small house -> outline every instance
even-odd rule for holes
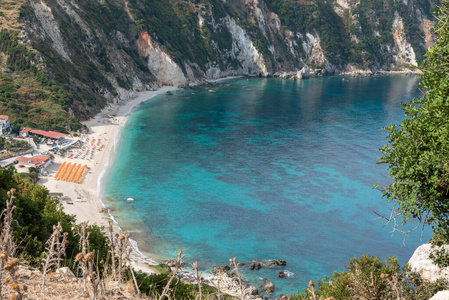
[[[0,115],[0,134],[3,134],[9,129],[10,125],[9,117],[6,115]]]
[[[29,136],[30,134],[30,132],[32,129],[28,127],[25,128],[21,130],[20,129],[19,136],[25,138]]]

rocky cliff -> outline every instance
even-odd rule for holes
[[[381,71],[403,70],[421,62],[425,51],[434,41],[432,12],[435,2],[430,0],[315,0],[75,0],[26,0],[20,9],[21,41],[36,53],[35,62],[59,87],[74,97],[69,110],[80,119],[87,119],[109,102],[129,97],[135,92],[156,88],[162,85],[184,86],[206,80],[235,75],[280,76],[291,74],[301,79],[312,74],[324,75],[366,71],[373,73]]]

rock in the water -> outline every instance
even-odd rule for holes
[[[270,294],[275,291],[275,286],[272,282],[265,278],[263,278],[263,279],[265,283],[262,287],[266,292],[266,293]]]
[[[445,290],[447,291],[440,291],[431,298],[428,300],[445,300],[449,299],[449,291]]]
[[[249,268],[252,270],[259,270],[261,267],[261,263],[256,261],[257,262],[253,262],[251,263]]]
[[[437,252],[436,251],[442,247],[435,246],[434,248],[429,244],[424,244],[417,248],[408,263],[411,269],[411,271],[419,274],[424,281],[433,282],[441,278],[445,279],[449,277],[449,267],[441,268],[433,263],[432,259],[429,258],[429,254]],[[444,245],[446,251],[449,251],[449,245]]]
[[[165,263],[170,267],[175,267],[176,265],[176,260],[174,259],[170,260],[169,260]]]
[[[285,278],[289,276],[285,273],[286,272],[281,271],[278,273],[278,276],[281,278]]]
[[[237,266],[240,267],[246,265],[243,263],[237,263]]]
[[[310,68],[307,66],[303,67],[300,71],[298,71],[295,77],[298,79],[306,79],[310,77]]]
[[[258,295],[258,289],[256,287],[252,286],[250,286],[248,290],[249,290],[248,293],[249,291],[249,295]]]
[[[222,273],[228,274],[230,270],[230,266],[228,265],[223,265],[219,266],[215,266],[212,271],[213,274],[216,275]]]
[[[286,265],[286,261],[277,259],[278,260],[269,261],[265,263],[267,267],[268,266],[284,266]]]
[[[288,300],[287,296],[286,296],[282,294],[279,296],[279,300]]]

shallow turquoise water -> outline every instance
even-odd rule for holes
[[[162,95],[139,107],[126,124],[117,151],[117,158],[105,179],[104,196],[106,205],[114,209],[113,214],[117,221],[138,240],[140,249],[162,259],[175,258],[178,248],[183,248],[188,263],[198,260],[205,273],[214,265],[226,264],[232,256],[239,261],[282,259],[288,262],[284,268],[265,268],[254,272],[243,266],[244,276],[255,286],[263,285],[259,277],[266,277],[276,284],[276,294],[293,294],[307,286],[308,281],[330,275],[333,270],[345,270],[344,264],[351,258],[366,253],[377,255],[384,259],[394,254],[404,264],[419,244],[419,233],[411,236],[403,247],[403,236],[390,234],[391,229],[376,219],[375,211],[387,214],[390,206],[380,197],[380,192],[372,188],[373,183],[387,183],[386,166],[376,165],[378,150],[386,141],[382,126],[399,122],[403,117],[401,102],[406,102],[420,93],[416,86],[418,79],[412,76],[390,76],[370,78],[347,78],[335,77],[293,81],[277,79],[239,79],[228,81],[231,85],[217,88],[217,93],[202,91],[178,91],[172,96]],[[291,278],[279,279],[276,274],[283,269],[295,273]],[[125,200],[130,196],[134,198],[133,203]]]

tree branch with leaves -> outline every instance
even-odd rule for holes
[[[421,76],[423,80],[419,85],[425,92],[422,97],[414,98],[410,104],[404,104],[405,119],[398,125],[392,124],[385,128],[388,132],[388,144],[380,149],[381,155],[379,162],[387,165],[392,183],[385,187],[381,187],[383,197],[394,204],[392,215],[386,220],[393,220],[400,219],[400,223],[395,223],[394,230],[407,233],[411,231],[400,228],[414,219],[424,226],[431,226],[435,234],[442,236],[449,241],[449,80],[449,73],[446,69],[449,53],[449,0],[443,0],[436,12],[439,22],[435,30],[438,35],[438,39],[435,45],[427,51],[426,59],[419,68],[423,73]]]

